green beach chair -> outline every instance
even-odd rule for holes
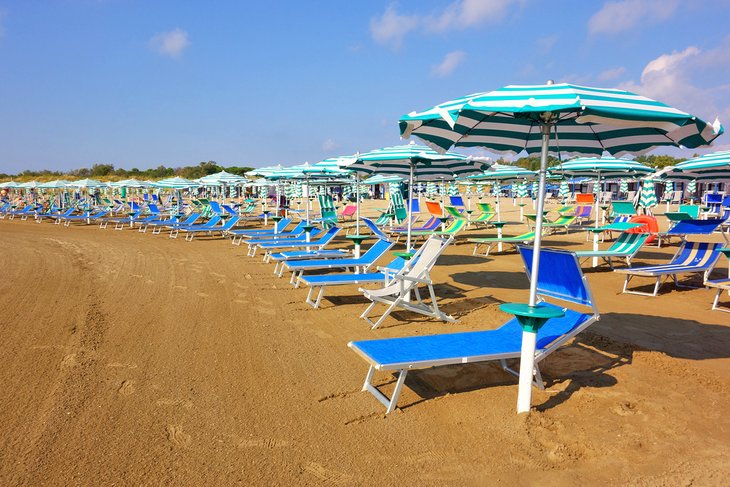
[[[477,255],[479,247],[484,246],[488,247],[487,248],[483,256],[488,256],[493,246],[500,243],[508,244],[516,248],[520,244],[526,244],[533,241],[535,238],[535,231],[531,231],[517,236],[507,237],[474,238],[466,240],[469,242],[475,243],[475,247],[473,251],[472,255]]]
[[[608,249],[595,251],[590,250],[582,251],[576,251],[575,253],[579,260],[585,261],[594,257],[599,257],[609,264],[610,268],[613,269],[612,258],[625,259],[628,267],[631,267],[631,260],[636,254],[651,234],[631,233],[622,233],[616,241]]]

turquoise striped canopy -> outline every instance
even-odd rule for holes
[[[692,180],[688,183],[687,187],[687,191],[688,193],[693,195],[696,193],[697,189],[697,184],[696,180]]]
[[[720,151],[693,158],[676,165],[670,176],[673,179],[693,179],[705,182],[710,181],[715,181],[721,179],[730,179],[730,151]]]
[[[530,155],[541,151],[541,125],[548,123],[551,127],[549,150],[552,154],[600,156],[605,150],[614,156],[643,153],[661,146],[681,146],[692,148],[707,146],[725,130],[717,120],[712,125],[687,113],[646,97],[622,90],[584,87],[570,84],[548,84],[528,86],[511,85],[491,92],[474,94],[438,105],[422,112],[412,112],[400,118],[400,131],[405,138],[414,135],[440,151],[455,147],[482,147],[495,152],[516,154],[524,150]]]
[[[584,157],[582,158],[576,158],[548,169],[551,175],[562,175],[574,177],[591,177],[596,178],[600,176],[601,179],[610,178],[624,178],[641,177],[653,173],[654,169],[634,161],[609,157],[593,158],[595,157]]]
[[[653,180],[646,179],[642,183],[639,204],[642,207],[647,208],[651,208],[657,206],[658,202],[655,191],[655,184]]]
[[[152,187],[153,183],[145,181],[141,181],[136,179],[125,179],[127,180],[122,180],[114,182],[109,183],[110,186],[115,187],[138,188],[143,188]]]
[[[247,178],[221,170],[220,172],[204,176],[197,181],[204,186],[222,186],[220,185],[233,186],[243,184],[249,181]]]
[[[563,180],[560,184],[558,195],[561,198],[565,198],[569,196],[570,194],[570,189],[569,184],[567,180]]]
[[[196,187],[201,186],[197,182],[187,179],[180,177],[173,177],[160,180],[153,183],[156,187],[171,189],[184,189]]]
[[[528,196],[528,190],[527,183],[524,181],[517,185],[515,192],[515,196],[518,198],[524,198]]]
[[[69,181],[63,180],[54,180],[52,181],[43,183],[39,185],[38,184],[38,188],[53,189],[59,189],[68,187],[69,183]]]
[[[393,174],[409,178],[411,165],[414,172],[414,179],[425,181],[441,179],[480,173],[489,168],[490,163],[485,160],[477,159],[451,152],[439,153],[428,147],[411,143],[407,145],[395,146],[376,150],[359,155],[355,161],[347,163],[342,166],[350,170],[366,174]]]

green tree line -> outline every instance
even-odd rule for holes
[[[231,166],[225,167],[213,161],[206,161],[193,166],[169,167],[162,165],[148,169],[130,168],[132,169],[115,168],[113,164],[94,163],[90,168],[83,168],[67,171],[38,170],[40,171],[25,170],[17,174],[10,174],[0,173],[0,180],[12,179],[20,182],[34,180],[45,181],[55,179],[77,179],[90,178],[105,181],[112,181],[131,178],[145,180],[149,179],[154,180],[170,177],[177,176],[189,179],[195,179],[225,170],[230,173],[242,176],[254,168],[246,166]]]

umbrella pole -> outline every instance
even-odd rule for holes
[[[594,205],[594,221],[595,219],[594,227],[597,228],[599,227],[599,213],[598,215],[599,207],[599,200],[601,193],[601,176],[599,172],[598,177],[596,185],[597,184],[599,189],[599,193],[595,196]]]
[[[413,193],[414,171],[414,166],[412,161],[410,164],[410,170],[408,202],[407,240],[406,251],[410,253],[411,247],[412,220],[412,201]]]
[[[360,235],[359,228],[360,230],[360,182],[359,173],[356,172],[356,189],[355,193],[356,197],[356,235]]]
[[[546,123],[542,125],[542,139],[541,162],[539,172],[539,182],[537,200],[537,215],[535,227],[535,236],[530,277],[529,307],[535,307],[537,303],[537,287],[539,271],[543,219],[540,217],[543,212],[549,142],[551,125]],[[529,331],[523,327],[519,377],[519,386],[517,406],[517,413],[526,413],[530,411],[534,364],[537,329]]]

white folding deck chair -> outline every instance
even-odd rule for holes
[[[360,289],[364,296],[372,301],[360,317],[366,320],[373,329],[378,327],[397,307],[450,322],[457,321],[452,317],[439,310],[430,274],[437,260],[453,240],[453,235],[446,239],[435,236],[430,236],[409,262],[385,287],[376,290]],[[367,317],[377,303],[385,304],[389,307],[375,323]],[[427,304],[422,300],[418,289],[418,285],[425,285],[428,289],[431,303]],[[415,296],[415,301],[410,300]]]

